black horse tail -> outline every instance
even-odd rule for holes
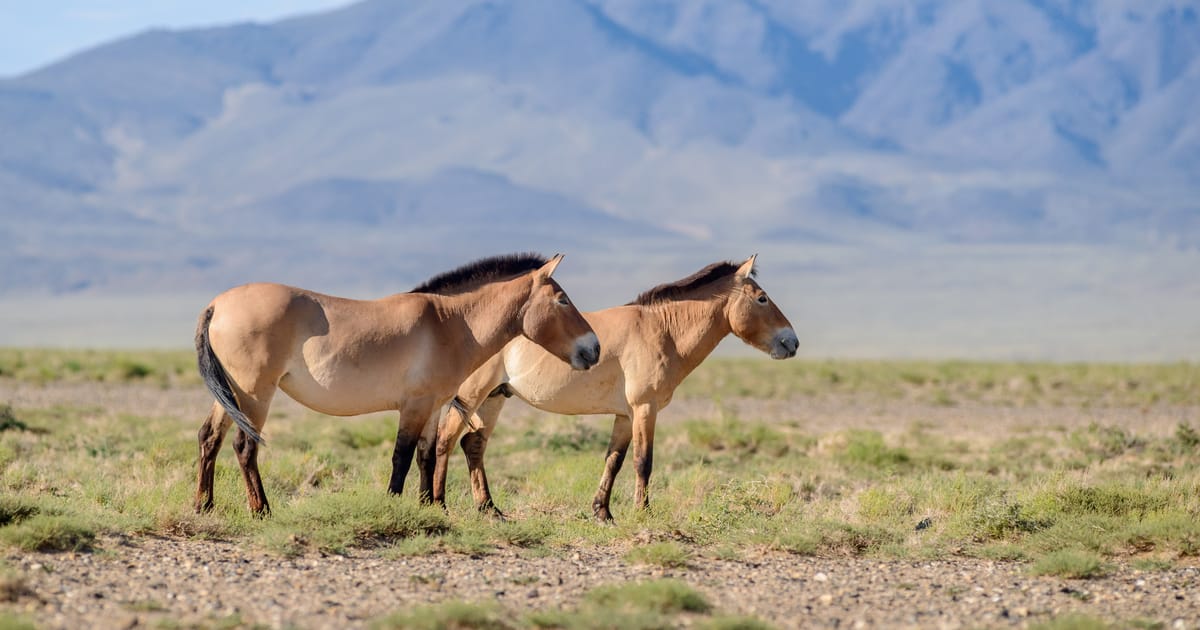
[[[469,419],[471,412],[462,399],[456,395],[453,398],[450,403],[451,407],[458,410],[467,420],[468,424],[471,424]]]
[[[226,372],[212,348],[209,339],[209,326],[215,309],[210,305],[201,316],[197,329],[195,340],[199,370],[208,389],[242,431],[255,442],[264,443],[264,440],[238,405]]]

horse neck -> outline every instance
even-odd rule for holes
[[[500,351],[507,343],[520,334],[521,328],[520,316],[522,307],[528,299],[533,282],[527,275],[512,280],[488,283],[473,291],[448,298],[444,309],[453,315],[460,317],[469,330],[470,336],[479,347],[478,360],[479,364]]]
[[[724,292],[719,292],[706,299],[695,299],[668,301],[659,305],[658,310],[666,324],[676,350],[682,361],[682,374],[687,375],[701,363],[732,330],[725,312],[727,298]]]

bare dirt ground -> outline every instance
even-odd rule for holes
[[[23,588],[0,594],[0,608],[33,618],[40,627],[55,628],[263,624],[270,627],[365,628],[373,618],[418,604],[451,600],[497,601],[512,611],[574,608],[586,591],[598,585],[664,577],[680,578],[703,592],[721,613],[753,616],[785,628],[916,628],[1023,627],[1074,611],[1109,620],[1156,620],[1168,628],[1200,628],[1200,567],[1180,564],[1168,570],[1140,571],[1122,562],[1106,578],[1085,580],[1032,576],[1022,564],[963,559],[920,561],[804,557],[775,552],[745,552],[740,560],[721,560],[701,553],[683,570],[631,565],[615,551],[592,548],[557,550],[550,556],[510,547],[478,557],[449,553],[387,559],[369,550],[285,559],[236,543],[148,537],[102,537],[97,552],[51,554],[4,551],[4,562],[23,579]],[[902,401],[822,400],[732,402],[743,417],[788,417],[816,435],[852,426],[900,434],[918,423],[926,431],[963,440],[994,439],[997,433],[1053,423],[1067,428],[1096,422],[1125,424],[1141,433],[1168,433],[1182,420],[1196,420],[1195,409],[1071,409],[942,407]],[[48,385],[0,383],[0,399],[16,406],[83,405],[145,415],[189,417],[196,427],[209,402],[200,388],[167,389],[150,386]],[[708,401],[679,400],[660,417],[659,433],[669,433],[671,422],[715,413]]]
[[[702,591],[720,612],[755,616],[786,628],[919,628],[1018,627],[1076,610],[1107,619],[1165,619],[1169,628],[1200,628],[1200,567],[1144,572],[1124,567],[1103,579],[1085,581],[1029,577],[1020,565],[982,561],[889,561],[800,557],[774,553],[733,561],[699,558],[686,569],[667,570],[626,564],[618,555],[594,549],[569,551],[550,557],[526,557],[513,549],[478,557],[444,554],[386,560],[366,552],[282,559],[227,543],[141,538],[131,540],[103,539],[103,554],[8,554],[8,562],[27,573],[29,592],[14,607],[52,628],[155,626],[161,621],[201,625],[232,618],[273,627],[342,628],[364,627],[372,618],[419,603],[453,600],[496,600],[512,610],[572,607],[588,589],[602,584],[676,576]]]

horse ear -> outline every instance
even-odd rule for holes
[[[563,258],[563,254],[555,254],[552,258],[536,271],[536,275],[540,278],[543,279],[549,278]]]
[[[738,269],[736,273],[737,277],[743,280],[754,276],[756,273],[755,265],[757,254],[754,254],[743,263]]]

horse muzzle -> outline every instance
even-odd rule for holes
[[[586,370],[598,363],[600,356],[600,346],[595,333],[587,333],[576,340],[575,346],[571,356],[570,363],[572,367],[577,370]]]
[[[777,333],[772,341],[770,355],[774,359],[784,359],[794,357],[797,351],[799,344],[798,338],[791,328],[782,330]]]

